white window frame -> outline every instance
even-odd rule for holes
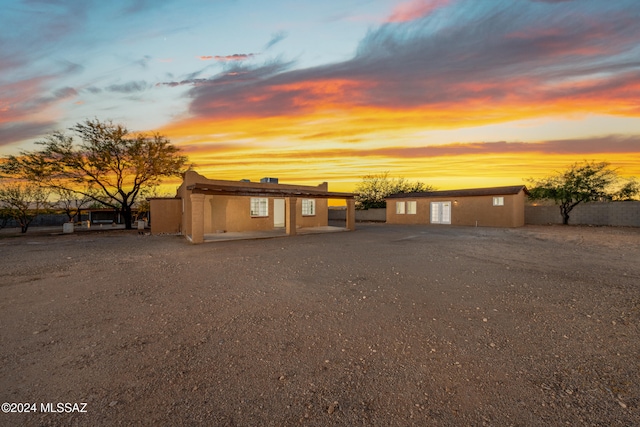
[[[417,213],[417,201],[407,201],[406,212],[407,214],[414,215]]]
[[[396,202],[396,214],[401,215],[405,214],[406,209],[405,208],[405,202],[403,201],[399,202]]]
[[[493,206],[504,206],[504,196],[494,196],[493,199]]]
[[[253,218],[268,217],[269,211],[268,207],[269,205],[269,198],[254,198],[252,197],[250,201],[250,216]]]
[[[315,216],[316,214],[316,200],[314,199],[302,199],[302,215],[305,216]]]

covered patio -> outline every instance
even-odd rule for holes
[[[291,185],[268,182],[237,182],[207,179],[196,173],[187,173],[179,195],[187,202],[184,209],[184,223],[183,232],[192,243],[197,243],[244,238],[262,238],[314,233],[355,230],[355,201],[353,193],[335,192],[328,191],[326,182],[316,186]],[[345,227],[329,227],[327,205],[329,199],[345,200],[347,211]],[[263,206],[257,206],[258,201]]]

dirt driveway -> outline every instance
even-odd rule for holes
[[[18,238],[0,237],[0,402],[35,403],[35,413],[0,413],[0,425],[75,425],[368,426],[549,425],[640,426],[640,229],[571,227],[526,227],[512,230],[483,228],[360,225],[357,232],[193,245],[176,236],[145,236],[124,232],[52,236],[32,234]]]

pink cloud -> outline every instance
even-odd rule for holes
[[[253,54],[237,54],[222,56],[216,56],[212,59],[214,59],[217,61],[223,62],[236,61],[241,61],[249,59],[255,56],[255,54],[251,53]]]
[[[411,0],[401,4],[396,7],[388,19],[388,22],[406,22],[421,18],[430,14],[437,9],[447,5],[451,0]]]

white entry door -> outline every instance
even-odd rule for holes
[[[274,216],[274,228],[280,228],[285,227],[285,199],[274,199],[274,206],[273,210]]]
[[[431,202],[431,212],[430,219],[432,224],[451,224],[451,202]]]

